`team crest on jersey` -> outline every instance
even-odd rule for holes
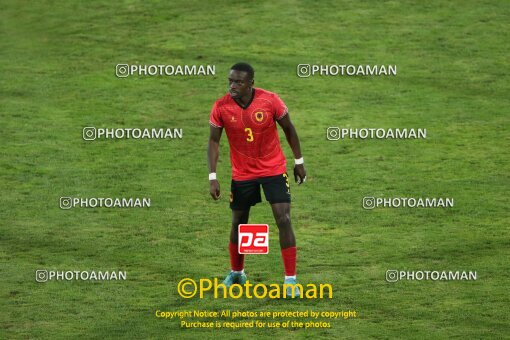
[[[267,113],[264,110],[258,109],[252,113],[252,121],[253,121],[258,124],[262,124],[266,121],[267,117]]]

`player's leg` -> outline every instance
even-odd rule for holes
[[[249,215],[249,208],[245,210],[232,210],[232,226],[230,236],[229,250],[231,267],[232,272],[239,274],[244,274],[244,254],[238,254],[238,229],[240,224],[244,224],[248,223]]]
[[[291,276],[295,278],[296,274],[296,255],[297,251],[296,244],[296,240],[290,219],[290,203],[275,203],[271,205],[276,223],[278,227],[278,233],[280,237],[280,247],[282,252],[283,264],[285,271],[285,276],[287,277]]]
[[[235,283],[245,284],[247,278],[244,272],[244,254],[239,254],[238,249],[238,230],[239,224],[244,224],[248,223],[250,207],[261,201],[260,196],[260,185],[255,181],[232,181],[230,199],[230,206],[232,210],[232,223],[230,235],[229,250],[231,268],[231,272],[227,276],[223,282],[228,287]]]
[[[228,287],[235,283],[244,284],[247,279],[246,275],[244,272],[244,254],[239,254],[238,249],[238,232],[239,224],[247,224],[249,217],[249,208],[243,210],[236,210],[232,209],[232,225],[230,234],[229,251],[231,270],[230,272],[224,280],[223,283]]]
[[[279,230],[279,236],[282,258],[284,265],[285,276],[284,281],[287,297],[300,297],[300,291],[296,284],[297,284],[296,273],[297,251],[295,236],[292,228],[290,214],[290,203],[275,203],[271,205],[274,217]]]
[[[263,186],[266,199],[270,202],[275,220],[279,230],[279,238],[285,274],[285,284],[289,285],[286,290],[288,297],[299,296],[300,294],[299,289],[295,286],[296,282],[296,268],[297,250],[295,237],[291,222],[290,209],[291,205],[290,186],[288,179],[287,174],[281,174],[283,175],[270,177],[262,181]]]
[[[290,214],[290,203],[272,203],[271,206],[273,213],[274,218],[279,230],[279,238],[280,246],[282,250],[291,247],[296,247],[296,242],[294,233],[292,228]]]

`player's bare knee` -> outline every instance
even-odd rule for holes
[[[277,226],[281,229],[283,228],[284,229],[290,228],[291,224],[290,217],[290,213],[281,213],[283,214],[278,214],[276,217],[276,222]]]
[[[235,211],[237,212],[233,212],[232,219],[232,228],[237,228],[239,224],[246,224],[249,218],[249,211]]]

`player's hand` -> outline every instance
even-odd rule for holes
[[[294,177],[297,184],[299,185],[305,182],[306,180],[306,171],[303,164],[298,164],[300,165],[295,165],[294,170]]]
[[[220,186],[218,181],[216,180],[211,180],[210,183],[210,193],[212,197],[214,200],[218,200],[221,197],[220,192]]]

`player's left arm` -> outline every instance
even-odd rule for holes
[[[295,159],[298,160],[302,158],[300,143],[296,130],[292,122],[288,113],[277,121],[283,130],[286,136],[286,138],[293,152]],[[298,184],[305,182],[306,178],[306,171],[303,163],[299,164],[296,164],[294,168],[294,175],[295,179]]]

